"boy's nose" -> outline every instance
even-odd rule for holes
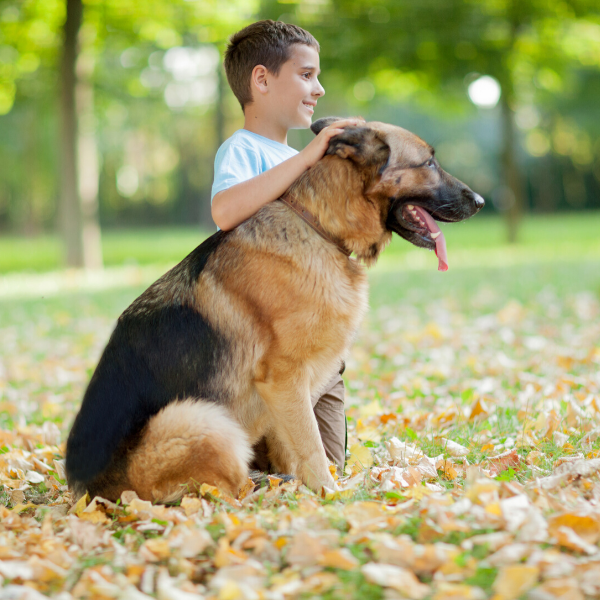
[[[317,79],[317,85],[315,90],[313,91],[313,95],[320,97],[324,95],[325,93],[325,91],[323,87]]]

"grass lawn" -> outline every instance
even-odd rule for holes
[[[524,262],[590,258],[600,258],[600,237],[597,232],[600,214],[591,212],[553,215],[531,216],[524,219],[518,245],[507,245],[505,223],[500,217],[483,215],[462,223],[441,225],[449,248],[450,266],[504,266],[517,262]],[[164,264],[177,262],[213,232],[196,227],[130,230],[110,230],[103,233],[103,253],[106,266]],[[0,274],[23,271],[40,272],[59,269],[61,264],[61,244],[56,236],[46,235],[34,238],[0,236]],[[432,253],[420,251],[395,235],[393,241],[380,260],[380,268],[406,268],[419,269],[436,262]]]
[[[117,505],[88,498],[74,506],[63,479],[64,441],[86,385],[118,315],[167,265],[174,263],[199,242],[194,231],[105,235],[107,270],[104,279],[90,280],[74,274],[6,274],[0,281],[0,585],[12,585],[12,598],[32,587],[47,596],[64,598],[283,599],[291,598],[358,599],[590,599],[600,595],[600,245],[592,215],[533,218],[524,225],[522,243],[511,248],[503,243],[503,223],[490,217],[444,228],[451,270],[438,274],[434,256],[396,239],[371,274],[371,308],[349,356],[345,376],[349,450],[345,477],[339,481],[340,491],[318,497],[298,482],[280,484],[277,480],[253,494],[249,487],[236,499],[206,485],[177,506],[154,506],[129,496]],[[21,266],[34,271],[55,268],[56,262],[31,261]],[[1,270],[11,272],[20,263],[5,256],[0,242]],[[133,256],[148,269],[127,270]]]

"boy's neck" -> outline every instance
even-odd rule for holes
[[[254,103],[245,106],[245,112],[244,129],[277,142],[287,145],[287,137],[288,129],[276,121],[272,115],[268,116]]]

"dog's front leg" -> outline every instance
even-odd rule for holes
[[[290,462],[289,468],[293,470],[293,474],[300,478],[307,486],[316,491],[320,491],[323,486],[335,490],[336,486],[328,467],[328,463],[312,407],[308,379],[292,381],[283,371],[278,373],[272,371],[266,381],[256,383],[257,388],[268,407],[273,419],[273,432],[282,447],[283,462]],[[289,374],[290,369],[284,371]]]

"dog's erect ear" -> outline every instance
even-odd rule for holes
[[[374,138],[373,132],[366,127],[346,127],[341,134],[336,135],[330,140],[326,155],[331,155],[335,154],[341,158],[350,159],[357,163],[366,164],[371,162],[373,150],[369,142]]]
[[[378,163],[384,164],[389,155],[389,149],[386,143],[369,127],[365,125],[360,126],[348,126],[343,129],[343,133],[336,135],[330,140],[326,155],[336,155],[341,158],[348,159],[362,165]],[[341,119],[340,117],[326,117],[316,121],[311,125],[311,129],[316,135],[326,127]]]
[[[341,117],[326,117],[317,120],[312,124],[310,128],[313,133],[317,136],[321,131],[321,130],[335,122],[342,119]]]

